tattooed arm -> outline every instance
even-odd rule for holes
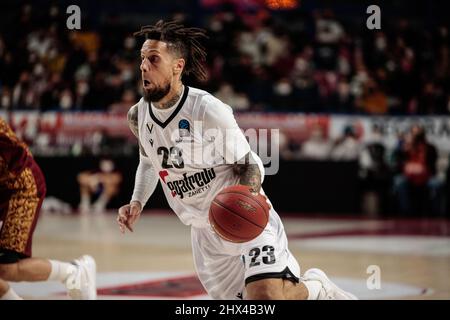
[[[245,157],[244,164],[242,160],[237,162],[233,165],[233,169],[236,174],[240,176],[240,181],[238,182],[242,185],[246,185],[251,187],[251,191],[256,194],[259,194],[261,187],[261,173],[257,163],[253,158],[250,151]]]
[[[138,140],[140,153],[142,153],[140,154],[147,157],[147,156],[139,140],[138,123],[138,106],[137,104],[133,106],[132,106],[128,112],[127,117],[129,127]]]
[[[140,159],[135,178],[135,182],[132,197],[130,203],[121,207],[118,212],[117,222],[119,225],[121,232],[124,233],[127,227],[131,231],[133,231],[133,227],[140,215],[146,203],[156,188],[158,181],[158,177],[150,160],[145,153],[139,141]],[[129,111],[127,117],[129,127],[133,133],[139,140],[138,123],[138,108],[135,104]]]

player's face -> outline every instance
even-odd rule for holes
[[[174,75],[173,70],[173,57],[167,49],[167,43],[155,40],[146,40],[143,45],[141,51],[141,67],[140,65],[145,100],[151,102],[155,102],[159,101],[167,95],[170,91]]]

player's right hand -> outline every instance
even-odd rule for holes
[[[123,206],[119,208],[118,213],[117,222],[119,226],[121,233],[125,233],[126,229],[124,228],[126,228],[132,232],[133,232],[133,227],[132,229],[133,224],[137,221],[141,213],[142,209],[142,207],[140,203],[136,201],[132,201],[131,203]]]

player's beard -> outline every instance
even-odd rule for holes
[[[171,90],[171,86],[170,82],[167,82],[164,86],[160,87],[156,87],[153,89],[145,89],[144,87],[144,100],[147,102],[157,102],[164,98],[170,91]]]

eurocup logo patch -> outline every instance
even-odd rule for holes
[[[190,135],[190,125],[188,120],[184,119],[183,119],[181,120],[180,120],[178,125],[179,129],[179,133],[180,137],[186,137]]]

